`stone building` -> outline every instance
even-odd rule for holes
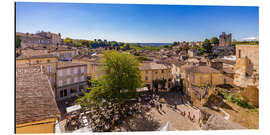
[[[56,100],[58,101],[68,99],[74,97],[76,97],[76,95],[80,95],[84,94],[80,91],[82,90],[85,90],[86,92],[87,86],[87,65],[85,64],[76,63],[66,62],[59,62],[57,67],[56,80]]]
[[[43,72],[41,66],[17,66],[16,69],[16,133],[28,133],[26,134],[35,133],[55,133],[55,126],[56,122],[60,116],[60,112],[59,111],[55,100],[55,96],[50,83],[47,76]]]
[[[40,31],[42,32],[39,32],[36,34],[46,38],[50,39],[51,43],[51,44],[55,45],[59,45],[63,43],[63,40],[61,38],[61,33],[55,34],[55,33]]]
[[[259,106],[259,45],[237,45],[236,48],[236,63],[234,67],[234,73],[235,71],[234,80],[234,84],[242,88],[242,90],[240,94],[244,97],[249,101],[251,101],[254,105]]]
[[[186,89],[185,93],[190,97],[190,101],[192,102],[194,106],[199,107],[207,102],[209,96],[214,93],[214,87],[217,85],[223,84],[227,81],[224,80],[224,76],[217,70],[208,66],[189,66],[191,67],[187,67],[186,70],[185,85]]]
[[[60,48],[56,48],[58,49],[50,50],[48,53],[58,57],[60,59],[58,60],[65,61],[71,61],[73,57],[76,57],[74,56],[78,55],[78,51],[76,49]]]
[[[26,33],[16,32],[16,36],[20,36],[19,37],[21,40],[21,48],[30,47],[38,46],[41,45],[45,46],[50,45],[62,44],[61,34],[60,33],[58,34],[47,32],[41,32],[34,34],[30,33]]]
[[[221,32],[223,33],[219,36],[219,46],[231,46],[232,44],[232,34],[231,33],[227,34],[225,32]]]
[[[242,87],[253,86],[258,88],[259,86],[259,45],[237,45],[236,48],[236,63],[234,66],[234,73],[235,71],[234,80],[234,84],[240,87]]]
[[[171,78],[171,67],[167,66],[163,64],[158,64],[154,62],[144,62],[143,64],[142,62],[139,68],[141,70],[141,74],[142,80],[144,84],[144,86],[148,87],[150,89],[154,89],[154,81],[157,80],[165,80],[165,84],[164,86],[158,85],[159,90],[160,89],[169,90],[169,78]],[[163,87],[165,88],[162,88]]]
[[[100,61],[100,60],[102,56],[92,56],[84,55],[82,56],[77,56],[72,59],[72,62],[75,63],[87,64],[87,72],[88,76],[92,79],[93,78],[98,78],[100,75],[99,69],[101,68],[102,64]]]
[[[198,50],[194,49],[189,49],[188,52],[188,56],[191,57],[198,56],[199,52]]]
[[[31,66],[42,66],[43,71],[44,69],[44,74],[46,74],[47,75],[53,89],[54,90],[56,89],[55,82],[56,78],[55,73],[56,75],[56,71],[58,60],[58,58],[52,55],[48,54],[44,55],[40,55],[28,56],[20,56],[16,58],[16,66],[20,66],[21,65],[30,67]]]
[[[24,56],[34,56],[43,55],[47,55],[49,51],[49,49],[41,47],[35,48],[37,47],[25,47],[27,48],[23,48],[19,51],[21,51],[21,55]]]

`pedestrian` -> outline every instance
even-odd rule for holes
[[[162,104],[160,104],[160,110],[162,110]]]
[[[156,104],[156,107],[159,112],[159,105]]]

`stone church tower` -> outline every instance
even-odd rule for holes
[[[232,44],[232,34],[231,33],[227,34],[225,32],[221,32],[223,33],[219,36],[219,46],[231,46]]]

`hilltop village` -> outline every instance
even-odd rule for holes
[[[255,44],[242,42],[234,43],[232,40],[232,34],[227,34],[223,32],[219,37],[209,40],[194,42],[174,42],[174,44],[155,47],[144,46],[144,45],[103,40],[96,40],[90,41],[70,38],[62,39],[61,34],[40,31],[34,34],[16,32],[16,133],[57,133],[72,132],[86,130],[93,132],[114,131],[155,131],[167,125],[168,130],[188,130],[251,129],[258,129],[259,67],[259,45]],[[113,118],[107,118],[110,124],[106,125],[107,121],[101,122],[106,115],[100,116],[98,111],[94,116],[90,111],[91,115],[87,115],[87,111],[82,111],[80,105],[76,104],[77,98],[91,91],[89,88],[93,87],[93,81],[103,74],[99,70],[105,65],[102,61],[105,51],[113,51],[119,53],[127,53],[135,56],[140,64],[139,68],[143,87],[136,89],[139,94],[134,104],[135,111],[131,114],[118,120],[118,113],[113,113]],[[139,108],[149,108],[144,109],[147,115],[151,116],[151,120],[139,117],[134,118],[136,113],[143,111]],[[111,125],[117,125],[113,127],[108,127]]]

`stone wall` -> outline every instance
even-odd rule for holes
[[[235,71],[234,80],[234,84],[237,86],[247,88],[245,87],[252,86],[259,87],[259,46],[257,45],[237,45],[236,48],[236,63],[234,66],[234,73]]]
[[[244,97],[246,99],[251,102],[256,106],[258,107],[259,105],[259,92],[258,88],[250,86],[248,86],[248,87],[244,89],[244,90],[240,92],[240,95]]]
[[[219,37],[219,46],[231,46],[232,44],[232,34],[231,33],[227,34],[224,33],[226,32],[222,32],[222,33]]]
[[[62,100],[77,96],[75,95],[77,94],[82,94],[80,91],[79,87],[82,86],[84,90],[86,90],[87,80],[87,65],[82,65],[80,66],[72,66],[68,67],[60,68],[57,69],[56,79],[57,89],[56,96],[56,100]],[[60,95],[61,91],[66,91],[66,94],[68,95],[61,97]],[[72,89],[74,88],[76,92],[72,92],[71,89]]]

